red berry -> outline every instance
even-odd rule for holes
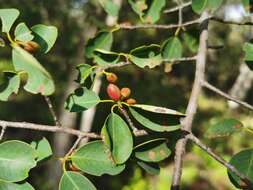
[[[118,88],[119,87],[113,84],[109,84],[107,88],[107,93],[108,95],[112,100],[116,101],[120,100],[121,96],[120,89]]]
[[[122,88],[121,90],[121,94],[122,98],[128,98],[130,96],[131,92],[131,90],[130,89],[125,87],[126,88]]]
[[[115,83],[118,79],[117,75],[113,73],[108,74],[106,75],[107,81],[111,83]]]

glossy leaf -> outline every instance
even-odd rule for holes
[[[119,54],[114,52],[98,49],[97,48],[94,52],[94,59],[97,64],[103,66],[105,66],[109,64],[114,64],[118,63],[120,58]]]
[[[131,6],[135,13],[136,13],[141,17],[143,13],[143,11],[147,9],[148,7],[147,3],[146,5],[146,0],[138,0],[136,1],[132,0],[128,0],[128,2]]]
[[[99,0],[99,2],[107,13],[112,16],[116,17],[118,15],[120,7],[111,0]]]
[[[95,106],[99,103],[100,99],[96,93],[94,91],[90,90],[88,90],[85,86],[84,88],[80,88],[76,89],[74,93],[70,94],[65,103],[65,108],[69,110],[71,112],[78,112],[85,111],[90,108]]]
[[[30,29],[29,29],[25,23],[21,23],[19,24],[18,24],[15,30],[15,40],[21,41],[24,42],[28,42],[32,40],[33,40],[34,36],[30,33],[32,33]]]
[[[208,3],[208,0],[192,0],[192,7],[193,11],[197,13],[197,14],[201,14],[204,10],[206,7]]]
[[[160,168],[158,164],[157,163],[153,163],[147,162],[138,161],[137,164],[148,173],[152,175],[159,175],[160,173]]]
[[[96,190],[96,188],[87,178],[80,174],[76,172],[72,172],[68,171],[64,173],[60,181],[59,188],[59,190],[92,190]]]
[[[12,26],[18,17],[20,13],[19,12],[17,9],[0,9],[0,16],[2,23],[2,32],[8,33],[10,30]]]
[[[28,173],[32,168],[36,166],[35,157],[36,159],[36,152],[30,145],[20,141],[7,141],[5,142],[0,144],[0,180],[2,180],[12,182],[16,182],[21,181],[27,178],[28,177]]]
[[[210,138],[223,137],[228,136],[234,133],[239,132],[243,129],[243,125],[240,121],[233,119],[226,119],[222,121],[221,121],[210,127],[208,129],[205,135],[206,137]]]
[[[34,94],[36,94],[41,93],[41,94],[46,96],[50,95],[54,93],[55,89],[54,83],[51,76],[50,75],[38,61],[30,54],[18,46],[14,45],[13,48],[12,54],[13,64],[15,68],[16,71],[23,71],[27,73],[28,74],[28,78],[25,87],[24,85],[25,90]]]
[[[93,69],[91,65],[85,64],[81,64],[77,66],[77,70],[79,71],[78,79],[77,81],[81,84],[83,84],[93,71]]]
[[[58,34],[58,29],[54,26],[48,26],[41,24],[40,24],[33,26],[31,29],[35,35],[35,41],[40,45],[41,51],[45,53],[49,52],[52,47],[53,47],[56,41]]]
[[[118,115],[114,113],[111,113],[106,120],[106,121],[102,130],[102,136],[105,136],[104,141],[105,143],[109,148],[111,150],[113,159],[116,164],[122,164],[127,161],[130,156],[132,152],[133,146],[133,140],[131,132],[128,126],[124,120]]]
[[[118,165],[118,166],[114,163],[110,154],[110,151],[108,151],[108,148],[104,145],[102,141],[93,141],[83,146],[76,151],[71,157],[72,161],[75,166],[76,167],[84,172],[92,175],[99,176],[104,175],[102,174],[116,175],[120,173],[124,170],[125,166],[126,165]]]
[[[148,9],[144,12],[146,12],[144,17],[144,21],[147,23],[151,23],[152,24],[156,22],[160,19],[160,15],[163,7],[165,6],[166,2],[165,0],[154,0],[149,2],[151,3],[148,5]]]
[[[133,117],[141,124],[145,127],[153,131],[160,132],[168,132],[177,130],[181,128],[181,126],[179,125],[174,125],[170,126],[162,125],[155,123],[149,119],[140,114],[132,108],[129,108],[130,111]]]
[[[51,156],[52,154],[52,150],[50,145],[47,139],[45,138],[42,139],[38,142],[32,142],[31,146],[36,150],[37,154],[37,156],[36,161],[38,162],[43,160]]]
[[[89,40],[85,48],[85,53],[86,57],[91,58],[93,57],[94,50],[98,49],[107,50],[109,51],[111,48],[113,41],[113,36],[111,32],[104,31],[99,33],[94,37],[95,38]]]
[[[0,100],[3,101],[7,101],[10,95],[14,93],[17,94],[19,89],[20,83],[20,76],[13,72],[3,72],[4,81],[0,86]]]
[[[252,183],[253,181],[253,149],[246,149],[248,150],[244,150],[234,155],[229,162],[232,165],[241,173],[248,177],[251,181]],[[242,188],[244,189],[246,186],[242,180],[236,175],[230,171],[228,171],[229,176],[230,180],[236,187],[241,189]]]
[[[245,53],[245,55],[244,59],[246,63],[251,70],[253,70],[253,44],[251,43],[245,43],[243,49]]]
[[[0,181],[0,190],[34,190],[34,188],[28,183],[19,184],[7,182],[5,181]]]
[[[182,57],[183,49],[182,45],[178,37],[172,37],[167,40],[166,40],[162,46],[161,51],[162,51],[162,55],[163,59],[168,59],[168,60],[181,58]]]
[[[180,116],[184,116],[186,115],[182,113],[174,110],[163,107],[149,105],[141,104],[135,104],[130,106],[133,107],[139,108],[146,111],[155,113],[164,114],[175,115]]]
[[[135,157],[143,161],[148,162],[159,162],[167,158],[171,153],[170,149],[168,148],[164,139],[154,139],[156,140],[151,140],[147,142],[143,143],[139,145],[134,148],[135,153]]]
[[[148,46],[143,46],[133,49],[130,53],[130,59],[133,63],[139,67],[143,68],[146,66],[150,67],[148,68],[153,68],[161,64],[162,62],[162,57],[160,53],[160,46],[158,45],[153,44]]]

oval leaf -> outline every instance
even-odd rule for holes
[[[23,42],[27,42],[31,41],[34,37],[31,33],[30,29],[29,29],[25,23],[21,23],[19,24],[18,24],[15,30],[15,40],[21,41]]]
[[[98,49],[107,50],[109,51],[111,48],[113,41],[113,36],[111,32],[103,31],[99,33],[94,37],[95,38],[89,40],[85,48],[85,53],[86,57],[91,58],[93,57],[94,50]]]
[[[86,80],[91,74],[93,70],[92,66],[87,64],[81,64],[77,66],[77,71],[78,69],[79,73],[77,81],[81,84],[83,84]]]
[[[19,12],[17,9],[0,9],[0,16],[2,23],[2,32],[8,33],[10,30],[15,21],[18,17],[20,13]]]
[[[243,125],[240,121],[233,119],[226,119],[222,121],[217,123],[209,128],[206,133],[205,136],[209,138],[223,137],[228,136],[234,133],[239,132],[243,129]]]
[[[99,2],[107,13],[112,16],[115,17],[117,16],[119,11],[120,7],[111,0],[99,0]]]
[[[16,71],[25,71],[28,75],[28,77],[26,85],[24,86],[25,90],[31,93],[36,94],[40,93],[43,95],[48,96],[54,93],[55,89],[54,83],[51,76],[50,75],[38,61],[30,54],[17,45],[13,46],[12,56],[13,64],[15,68]]]
[[[102,134],[105,138],[105,143],[110,149],[112,153],[113,160],[114,160],[116,164],[122,164],[127,161],[127,160],[130,156],[132,152],[133,146],[133,140],[131,132],[128,126],[125,122],[121,117],[114,113],[111,113],[108,117],[106,121],[102,130]],[[107,141],[109,140],[110,142]]]
[[[7,141],[1,144],[0,145],[0,180],[2,180],[12,182],[16,182],[21,181],[27,178],[28,177],[28,173],[30,169],[36,166],[35,157],[36,159],[36,152],[30,145],[20,141]]]
[[[84,87],[85,88],[80,88],[76,89],[74,93],[70,94],[65,103],[65,108],[69,110],[71,112],[78,112],[85,111],[90,108],[95,106],[99,103],[100,99],[96,93],[95,92]]]
[[[165,6],[166,2],[165,0],[153,0],[155,1],[150,1],[151,3],[149,5],[147,10],[145,11],[146,13],[144,17],[145,24],[146,23],[152,23],[152,24],[158,21],[160,18],[161,11],[164,6]]]
[[[34,190],[34,189],[29,183],[19,184],[12,183],[4,181],[0,181],[0,190]]]
[[[38,162],[43,160],[51,156],[52,154],[52,150],[50,145],[47,139],[45,138],[42,139],[38,142],[32,142],[31,145],[36,151],[37,152],[37,156],[36,161]]]
[[[153,68],[161,64],[163,60],[162,61],[162,57],[160,53],[160,46],[155,44],[151,44],[153,45],[146,46],[142,46],[131,50],[130,55],[130,59],[133,63],[139,67],[143,68],[146,66],[150,67],[148,68]]]
[[[60,181],[59,188],[59,190],[92,190],[96,190],[96,188],[87,178],[80,174],[76,172],[70,172],[68,171],[64,173]]]
[[[160,125],[143,116],[133,109],[131,108],[129,108],[130,111],[133,117],[141,124],[145,127],[153,131],[160,132],[168,132],[177,130],[181,128],[181,126],[179,125],[174,125],[170,126]]]
[[[84,172],[92,175],[99,176],[104,175],[102,174],[116,175],[120,173],[124,170],[125,166],[126,165],[118,165],[120,166],[115,165],[111,157],[110,152],[106,146],[104,145],[102,141],[95,141],[87,144],[78,149],[71,157],[73,164],[78,168]]]
[[[40,45],[41,49],[42,52],[47,53],[54,45],[56,41],[58,34],[58,29],[54,26],[48,26],[41,24],[40,24],[33,26],[31,29],[35,35],[35,41]]]
[[[114,64],[118,63],[119,59],[120,59],[120,55],[117,53],[109,51],[98,49],[97,48],[94,52],[94,59],[97,64],[103,66],[105,66],[109,64]]]
[[[253,149],[247,149],[249,150],[244,150],[234,155],[229,162],[232,165],[241,173],[247,176],[249,180],[253,181]],[[246,187],[246,183],[245,185],[238,176],[233,173],[229,171],[228,170],[229,177],[231,181],[236,187],[241,189],[242,187],[243,189]]]
[[[159,162],[167,158],[171,153],[170,149],[167,146],[163,139],[155,139],[141,144],[135,147],[135,157],[143,161],[148,162]]]
[[[183,49],[182,50],[182,45],[178,37],[172,37],[167,40],[166,40],[162,46],[162,55],[163,59],[171,60],[173,59],[177,59],[182,57],[182,53]]]
[[[137,164],[148,173],[152,175],[159,175],[160,173],[160,168],[158,164],[156,163],[150,163],[139,161],[138,160]]]

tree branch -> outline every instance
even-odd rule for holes
[[[166,14],[171,13],[181,10],[179,9],[181,9],[185,8],[191,5],[193,3],[191,2],[187,2],[185,3],[184,3],[179,6],[177,6],[173,8],[164,10],[163,13],[168,13]]]
[[[2,127],[0,135],[0,142],[2,140],[6,130],[6,126],[4,125],[2,125]]]
[[[61,125],[59,121],[55,111],[53,107],[52,103],[49,97],[47,96],[43,96],[47,104],[51,114],[54,120],[55,124],[55,125],[60,127]]]
[[[201,82],[204,78],[205,69],[206,61],[207,48],[208,30],[208,19],[209,17],[207,12],[204,12],[201,17],[203,21],[202,26],[202,30],[200,34],[200,41],[198,53],[196,63],[196,67],[195,78],[194,82],[190,99],[188,104],[186,113],[186,117],[182,122],[182,129],[191,132],[192,124],[197,108],[197,104],[198,98],[201,92]],[[177,141],[174,162],[175,160],[174,166],[173,177],[171,189],[174,190],[178,190],[180,185],[182,170],[182,166],[183,156],[185,152],[185,147],[187,142],[187,138],[183,138]]]
[[[213,152],[211,148],[202,143],[198,138],[191,133],[186,136],[186,137],[198,146],[204,151],[217,161],[227,168],[229,170],[239,177],[248,187],[250,189],[252,189],[253,187],[253,185],[249,178],[243,174],[239,171],[232,165],[227,162],[222,158]]]
[[[233,97],[228,94],[227,94],[219,89],[212,85],[206,81],[203,80],[202,83],[203,86],[212,91],[227,99],[237,103],[242,106],[249,109],[249,110],[253,111],[253,106],[243,101],[237,99]]]

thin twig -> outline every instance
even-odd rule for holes
[[[192,90],[190,99],[187,107],[186,116],[184,120],[182,122],[182,129],[191,132],[192,125],[193,121],[193,119],[197,110],[197,104],[198,98],[201,92],[201,86],[202,88],[201,82],[204,78],[205,69],[206,61],[207,48],[208,30],[208,14],[209,13],[205,12],[201,16],[204,22],[202,24],[202,30],[200,36],[200,41],[196,64],[195,78]],[[182,172],[182,167],[183,157],[185,152],[185,148],[187,141],[186,137],[178,140],[176,144],[176,148],[174,162],[173,178],[172,183],[171,189],[176,190],[180,189],[180,184]]]
[[[237,103],[242,106],[249,109],[249,110],[253,111],[253,106],[243,101],[237,99],[233,97],[228,94],[227,94],[219,89],[212,85],[206,81],[202,81],[202,85],[208,89],[214,92],[227,99]]]
[[[179,11],[180,7],[182,9],[187,7],[191,5],[193,3],[191,2],[185,2],[187,3],[183,3],[181,6],[177,6],[173,8],[164,10],[163,13],[168,13],[166,14],[170,13],[174,13],[173,12]]]
[[[2,140],[6,130],[6,126],[4,125],[2,125],[2,127],[0,135],[0,142]]]
[[[133,132],[134,133],[138,131],[138,130],[134,125],[128,114],[124,108],[120,108],[119,106],[119,109],[120,111],[127,121],[130,127],[132,128]]]
[[[250,189],[252,189],[253,187],[253,185],[249,178],[236,169],[233,165],[230,164],[222,158],[212,151],[212,149],[204,144],[195,136],[191,133],[186,136],[186,137],[196,144],[198,146],[212,157],[224,166],[229,170],[239,177],[248,187]]]
[[[54,120],[56,126],[61,126],[61,125],[57,117],[56,112],[55,112],[51,101],[49,97],[48,96],[44,96],[44,98],[47,104],[51,114]]]
[[[65,156],[66,157],[67,157],[72,154],[72,152],[76,149],[83,138],[82,136],[79,136],[73,145]]]
[[[209,18],[213,21],[219,22],[225,24],[237,25],[242,26],[252,26],[253,24],[253,23],[249,21],[250,22],[240,22],[232,21],[224,20],[220,18],[216,17],[211,17]]]

